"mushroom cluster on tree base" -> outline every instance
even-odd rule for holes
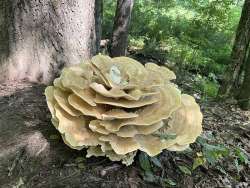
[[[54,80],[54,86],[48,86],[45,91],[48,107],[52,115],[52,123],[61,134],[65,143],[72,148],[80,150],[87,147],[87,157],[96,156],[105,156],[114,161],[120,161],[127,165],[131,164],[136,153],[139,150],[146,152],[149,156],[154,156],[160,153],[165,149],[175,151],[180,151],[185,149],[201,134],[202,128],[202,116],[199,106],[195,101],[193,97],[180,92],[175,84],[171,83],[171,80],[175,79],[175,74],[165,67],[162,67],[152,63],[148,63],[144,66],[135,60],[127,57],[121,57],[111,58],[107,56],[97,55],[90,60],[75,66],[64,68],[60,77]]]

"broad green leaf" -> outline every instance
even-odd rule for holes
[[[164,168],[163,167],[160,161],[157,157],[151,157],[150,160],[154,165],[160,168]]]
[[[191,175],[192,174],[191,170],[187,167],[183,165],[182,165],[178,166],[178,167],[182,173],[183,172],[184,174]]]
[[[238,148],[237,148],[235,152],[241,163],[248,164],[249,160],[248,162],[248,157],[243,150],[244,149]]]
[[[151,167],[148,155],[143,152],[142,151],[139,155],[139,160],[140,166],[143,170],[147,172],[151,172]]]
[[[165,179],[164,178],[164,182],[169,185],[172,186],[176,186],[176,182],[169,178]]]
[[[192,169],[193,170],[194,170],[198,167],[203,165],[206,161],[206,159],[202,156],[198,157],[196,157],[193,162]]]
[[[158,176],[153,175],[151,171],[146,171],[143,176],[143,179],[148,182],[152,182],[157,183],[159,178]]]
[[[200,136],[198,136],[198,139],[197,137],[196,141],[203,146],[205,144],[207,144],[206,140],[204,140],[206,139]]]
[[[202,148],[204,156],[208,162],[209,163],[213,165],[220,159],[223,157],[225,157],[229,156],[229,152],[230,153],[228,148],[223,145],[217,145],[203,144],[203,150]]]

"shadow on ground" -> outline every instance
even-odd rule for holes
[[[85,151],[72,150],[63,143],[60,136],[54,127],[50,124],[50,114],[47,109],[44,93],[45,86],[28,84],[20,84],[12,85],[8,84],[8,86],[0,86],[0,142],[0,187],[27,187],[134,187],[140,187],[140,179],[136,170],[132,167],[125,167],[118,163],[114,163],[109,161],[104,158],[96,158],[84,159]]]

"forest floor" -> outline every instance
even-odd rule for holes
[[[191,145],[192,150],[184,152],[173,152],[165,151],[157,157],[157,161],[151,164],[152,169],[150,176],[146,176],[138,156],[133,164],[127,167],[118,162],[112,162],[107,159],[102,157],[85,159],[86,150],[80,151],[72,150],[64,144],[59,134],[50,122],[50,114],[47,108],[44,93],[45,86],[28,83],[13,83],[0,84],[0,188],[16,187],[14,188],[24,187],[30,188],[47,187],[89,187],[103,187],[107,188],[116,187],[132,188],[141,187],[238,187],[250,187],[250,166],[247,160],[250,153],[250,112],[242,111],[231,101],[224,103],[212,101],[205,101],[197,100],[200,104],[204,116],[203,127],[203,134],[200,141]],[[187,93],[194,95],[199,98],[197,93],[193,91],[190,85],[190,76],[181,77],[181,83],[178,85]],[[201,165],[192,170],[194,159]]]

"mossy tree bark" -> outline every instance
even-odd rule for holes
[[[220,97],[227,97],[231,95],[237,81],[237,78],[240,71],[241,65],[242,67],[245,60],[245,58],[250,39],[250,0],[245,0],[242,11],[241,16],[238,27],[236,32],[236,36],[234,44],[232,49],[231,56],[231,61],[228,66],[225,72],[224,79],[222,86],[220,87],[219,94]]]
[[[244,80],[242,85],[238,96],[237,97],[240,107],[244,110],[249,110],[250,108],[250,56],[249,52],[250,54],[250,48],[249,50],[248,57],[246,62],[245,65],[245,69]]]
[[[99,10],[100,0],[73,0],[69,1],[65,0],[45,0],[41,1],[33,0],[1,0],[0,3],[0,75],[0,82],[4,82],[8,80],[17,80],[26,79],[30,81],[49,83],[61,69],[61,68],[68,65],[80,63],[82,60],[90,57],[96,53],[98,48],[100,37],[96,35],[100,34],[100,28],[96,28],[99,19],[95,19],[95,16],[99,16],[95,10]]]
[[[115,15],[113,30],[111,41],[111,44],[110,53],[112,57],[123,56],[125,56],[128,43],[128,33],[131,17],[132,10],[134,2],[134,0],[117,0],[116,14]]]

